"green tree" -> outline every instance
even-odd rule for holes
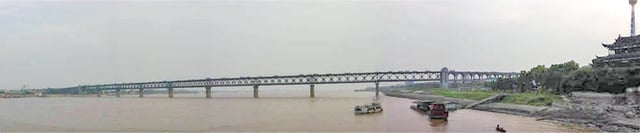
[[[545,88],[540,86],[545,83],[546,79],[546,75],[548,74],[549,70],[550,69],[545,67],[547,66],[543,65],[539,65],[535,67],[529,70],[531,71],[529,72],[531,76],[530,78],[532,86],[532,87],[537,88]],[[535,84],[535,86],[532,85]]]
[[[567,62],[566,62],[562,64],[554,64],[549,67],[550,71],[561,72],[570,72],[578,69],[579,68],[580,68],[579,64],[572,60]]]
[[[598,91],[596,81],[596,79],[592,72],[591,67],[592,66],[584,66],[576,70],[571,72],[562,79],[561,92],[564,93],[568,93],[572,91]]]

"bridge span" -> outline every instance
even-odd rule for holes
[[[379,94],[379,82],[386,82],[421,81],[439,81],[442,88],[448,88],[451,81],[464,83],[471,82],[485,81],[494,78],[514,78],[519,76],[519,73],[513,72],[490,72],[468,71],[459,71],[449,70],[445,67],[438,71],[412,71],[380,72],[345,73],[331,74],[303,74],[297,75],[275,76],[242,77],[230,78],[213,78],[167,81],[162,81],[127,83],[101,84],[91,85],[82,85],[57,89],[69,90],[67,89],[76,90],[80,93],[84,93],[88,90],[98,91],[98,97],[102,96],[105,90],[115,90],[117,98],[121,95],[120,90],[127,89],[138,89],[139,93],[139,97],[144,97],[144,89],[158,89],[162,88],[168,90],[168,97],[173,98],[174,92],[174,88],[196,88],[201,87],[205,88],[206,94],[206,98],[211,98],[211,87],[218,87],[243,86],[253,86],[254,99],[259,97],[258,86],[279,85],[310,85],[310,97],[315,97],[315,92],[314,90],[315,84],[332,84],[355,83],[374,83],[377,97]]]

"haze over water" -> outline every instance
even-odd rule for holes
[[[119,98],[108,96],[99,98],[95,97],[36,98],[0,99],[0,131],[7,131],[154,131],[307,131],[363,131],[367,132],[388,131],[394,132],[403,131],[451,131],[455,132],[466,131],[474,131],[493,132],[496,123],[511,131],[528,131],[532,132],[549,131],[573,131],[554,124],[537,121],[531,118],[471,110],[461,110],[451,113],[448,121],[433,120],[408,108],[411,100],[400,98],[381,96],[384,112],[367,115],[354,115],[353,106],[371,102],[374,93],[367,92],[354,92],[350,89],[320,89],[316,88],[316,98],[308,98],[308,89],[260,90],[260,98],[253,99],[251,89],[243,89],[235,91],[214,91],[213,99],[205,99],[203,94],[198,95],[188,94],[177,94],[176,98],[170,99],[163,95],[148,95],[144,98],[137,98],[137,95],[129,95]]]

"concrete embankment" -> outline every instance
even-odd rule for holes
[[[472,109],[486,111],[493,112],[510,114],[524,116],[534,116],[535,113],[542,111],[548,108],[548,107],[531,106],[525,105],[510,104],[500,103],[486,103],[484,104],[478,105],[470,109]]]
[[[524,116],[531,116],[534,114],[544,110],[548,108],[548,107],[535,106],[523,105],[514,104],[500,103],[504,97],[505,97],[509,94],[504,93],[500,93],[494,95],[490,97],[469,105],[464,108],[486,111],[493,112],[510,114]]]
[[[486,103],[497,102],[502,101],[500,100],[506,96],[506,94],[504,93],[499,93],[501,94],[496,94],[492,96],[479,101],[466,106],[464,107],[467,108],[472,108],[478,105]]]

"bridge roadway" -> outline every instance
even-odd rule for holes
[[[92,85],[83,85],[58,89],[71,89],[78,90],[80,94],[90,90],[98,91],[98,97],[102,96],[105,90],[115,90],[117,98],[121,95],[120,90],[125,89],[139,89],[139,97],[144,97],[144,89],[153,89],[164,88],[168,89],[169,98],[173,98],[174,92],[174,88],[191,88],[204,87],[206,90],[206,98],[211,98],[211,87],[218,87],[243,86],[253,86],[253,93],[254,98],[258,98],[258,87],[268,85],[302,85],[306,84],[310,85],[310,97],[315,97],[315,92],[314,90],[315,84],[331,84],[354,83],[375,83],[376,96],[379,96],[379,82],[386,82],[421,81],[440,81],[441,88],[448,88],[450,81],[466,83],[469,82],[483,82],[488,79],[501,78],[514,78],[519,76],[519,73],[513,72],[487,72],[465,71],[457,71],[449,70],[445,67],[440,71],[408,71],[386,72],[341,73],[339,74],[303,74],[297,75],[275,76],[242,77],[232,78],[217,78],[213,79],[209,78],[203,79],[164,81],[129,83],[104,84]]]

